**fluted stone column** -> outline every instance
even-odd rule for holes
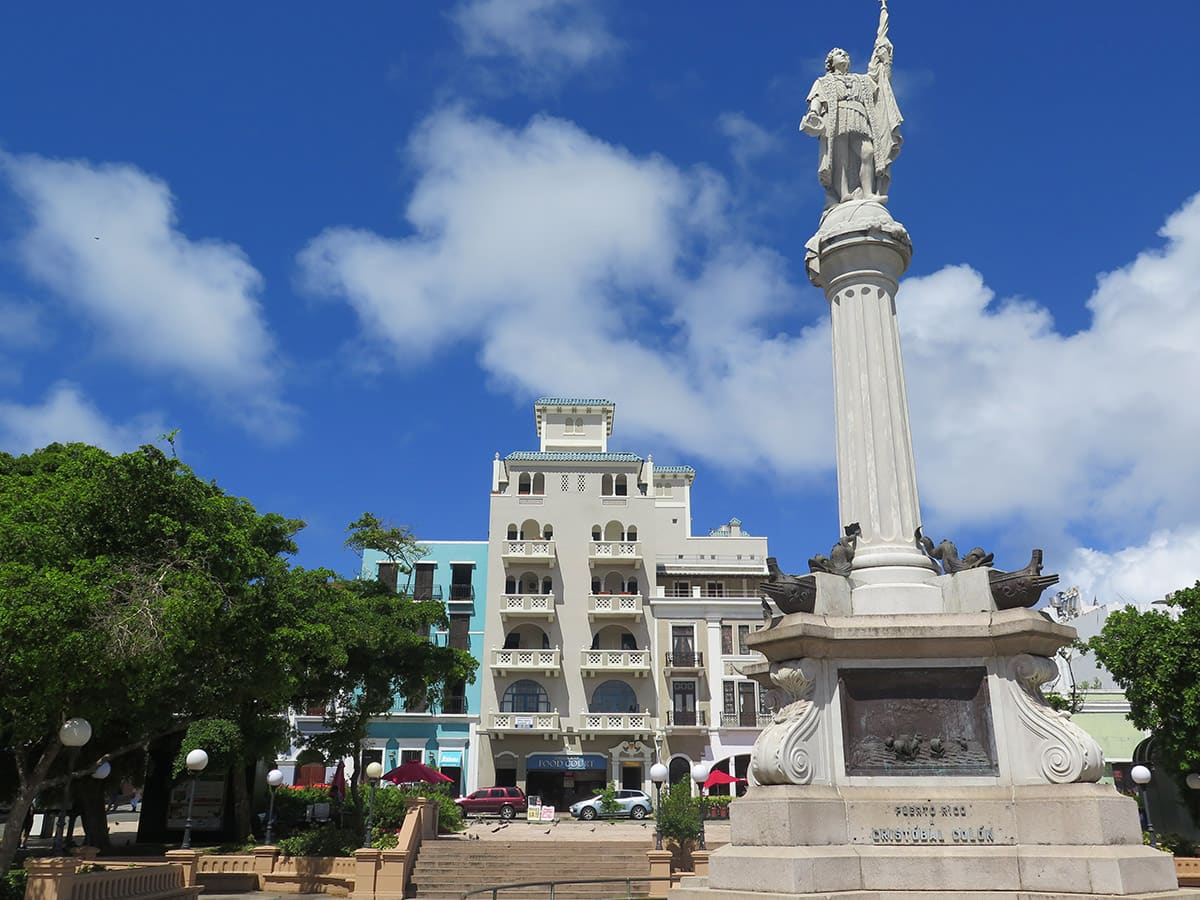
[[[842,526],[857,522],[861,529],[852,566],[852,606],[855,613],[939,612],[943,608],[941,590],[933,581],[937,570],[916,544],[914,533],[921,521],[902,360],[894,300],[900,278],[911,260],[912,246],[905,229],[877,201],[844,202],[828,212],[817,235],[809,243],[809,273],[815,285],[823,288],[831,307],[839,510]]]

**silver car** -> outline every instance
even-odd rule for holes
[[[614,792],[620,810],[610,815],[628,816],[634,819],[644,819],[650,812],[652,808],[650,797],[641,790],[621,790]],[[568,808],[573,817],[585,820],[593,820],[604,814],[602,810],[602,797],[598,795],[578,802]]]

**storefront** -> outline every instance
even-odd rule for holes
[[[526,757],[526,795],[541,797],[543,803],[563,810],[576,801],[594,796],[603,788],[607,780],[609,761],[603,754],[566,754],[534,753]]]

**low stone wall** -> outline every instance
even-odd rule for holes
[[[1184,857],[1175,856],[1174,860],[1178,883],[1182,887],[1200,887],[1200,858]]]
[[[275,859],[273,869],[262,874],[262,887],[287,893],[325,893],[337,896],[350,896],[355,890],[355,859],[332,857],[292,857],[280,856]]]
[[[28,874],[25,900],[194,900],[201,891],[200,886],[187,884],[187,874],[182,867],[170,864],[141,866],[90,872],[80,872],[81,860],[71,857],[56,857],[45,859],[28,859],[24,865]]]

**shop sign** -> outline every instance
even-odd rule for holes
[[[600,754],[559,755],[547,754],[533,754],[528,757],[526,767],[528,771],[564,771],[599,770],[603,771],[607,769],[607,758]]]
[[[514,729],[528,729],[532,730],[534,727],[534,716],[514,716]]]

